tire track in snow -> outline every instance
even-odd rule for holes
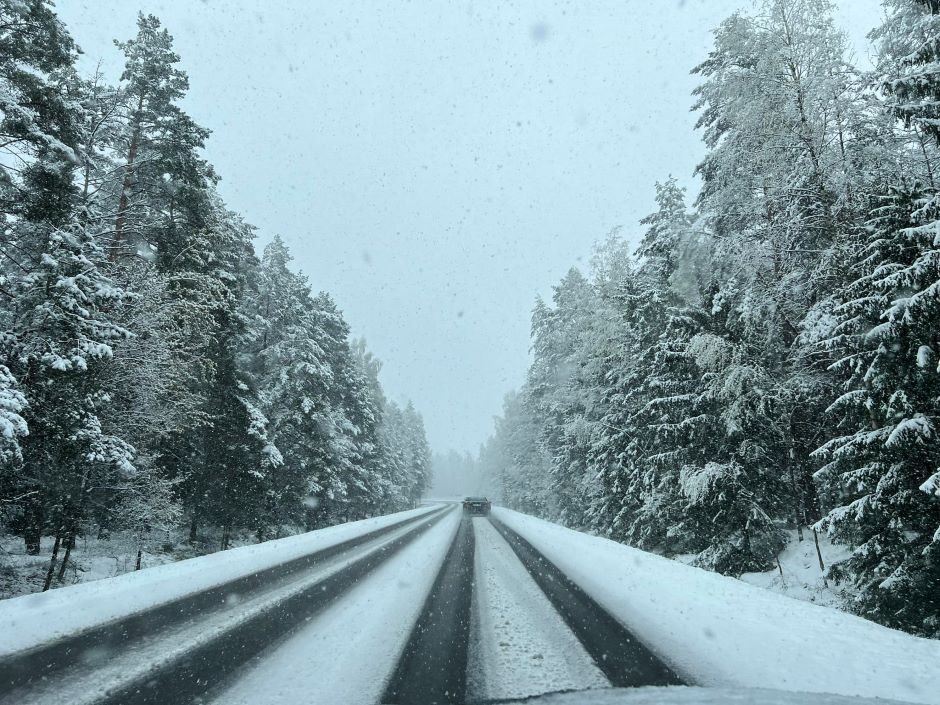
[[[399,705],[412,705],[457,704],[465,702],[473,584],[474,546],[473,530],[469,517],[464,516],[458,531],[397,667],[387,686],[381,702]]]
[[[443,510],[435,510],[427,514],[403,520],[240,578],[171,600],[147,609],[0,659],[0,702],[8,702],[8,696],[15,695],[9,702],[22,702],[17,692],[34,684],[46,687],[50,679],[70,680],[78,675],[108,663],[131,649],[138,649],[176,631],[188,623],[204,620],[207,616],[229,610],[236,604],[276,590],[287,584],[303,578],[304,574],[331,560],[374,542],[402,528],[427,519]]]
[[[417,539],[279,645],[242,671],[232,684],[214,695],[211,705],[335,705],[377,703],[407,643],[461,523],[461,514],[451,511],[440,523]]]
[[[188,638],[162,640],[163,652],[143,663],[135,661],[126,673],[118,673],[111,684],[99,682],[99,670],[92,671],[93,683],[85,692],[69,692],[70,682],[61,690],[50,694],[61,696],[48,702],[86,702],[98,705],[180,705],[198,702],[236,676],[244,665],[284,639],[446,516],[446,511],[423,516],[416,525],[403,528],[399,525],[390,538],[349,552],[324,571],[315,571],[307,581],[275,592],[271,599],[264,598],[250,609],[236,611],[231,619],[206,629],[202,621],[197,622]],[[19,703],[35,702],[31,691],[27,690]]]
[[[613,686],[618,687],[685,685],[679,677],[650,651],[620,623],[523,538],[492,516],[489,520],[512,548],[523,565]]]
[[[476,542],[474,620],[471,636],[468,696],[470,700],[496,700],[528,697],[548,692],[610,687],[610,683],[521,563],[513,550],[486,518],[472,519]]]

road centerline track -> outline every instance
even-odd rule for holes
[[[366,541],[344,542],[345,553],[329,549],[330,557],[323,569],[308,569],[300,579],[288,583],[278,582],[273,590],[262,593],[256,600],[238,604],[232,619],[213,626],[214,611],[184,628],[186,639],[172,630],[161,633],[168,638],[152,640],[158,651],[143,649],[150,658],[137,659],[132,646],[123,652],[129,657],[128,673],[121,673],[120,663],[115,663],[115,682],[108,691],[101,684],[109,665],[76,676],[90,686],[85,690],[75,690],[68,696],[58,687],[60,677],[5,693],[0,703],[45,703],[72,702],[131,705],[135,703],[188,703],[223,683],[241,665],[284,637],[300,624],[388,559],[446,515],[447,510],[432,512],[383,530],[379,536],[371,531]],[[74,669],[66,669],[62,675],[67,675]],[[65,685],[74,687],[75,683],[68,681]]]
[[[465,702],[473,580],[474,550],[474,534],[469,518],[465,516],[462,521],[402,655],[380,701],[397,705],[432,705],[444,703],[458,704]]]
[[[552,659],[569,659],[565,666],[573,666],[571,648],[577,649],[591,666],[568,672],[569,683],[563,675],[561,685],[545,680],[543,690],[518,695],[534,695],[553,690],[591,688],[610,686],[683,685],[681,679],[652,653],[621,624],[520,536],[495,520],[487,519],[480,531],[492,530],[499,535],[513,555],[509,562],[503,561],[501,570],[513,573],[517,561],[521,571],[535,582],[525,607],[539,611],[543,597],[551,616],[546,619],[549,624],[534,626],[533,642],[553,650]],[[471,606],[477,603],[484,576],[475,574],[479,550],[494,551],[494,541],[475,541],[474,521],[465,516],[402,656],[382,698],[383,703],[409,705],[443,703],[456,704],[468,702],[470,626],[473,622]],[[504,697],[511,694],[490,693],[485,683],[474,681],[474,697]],[[534,689],[531,680],[524,688]],[[536,653],[535,658],[544,659],[544,654]],[[505,647],[518,648],[507,642]]]
[[[523,565],[614,687],[687,685],[665,664],[648,649],[619,622],[522,537],[491,516],[490,521],[512,548]]]

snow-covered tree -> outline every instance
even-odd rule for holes
[[[556,513],[553,519],[572,526],[584,526],[591,505],[587,461],[587,453],[591,435],[590,402],[586,390],[583,349],[589,338],[595,301],[591,284],[578,269],[572,268],[554,289],[551,307],[538,300],[532,316],[533,361],[528,374],[526,402],[542,430],[538,440],[546,456],[551,459],[550,502]]]
[[[940,577],[940,500],[935,491],[938,456],[935,426],[940,386],[937,361],[940,271],[938,195],[931,165],[936,161],[936,105],[940,104],[940,84],[934,59],[940,38],[940,8],[934,2],[892,1],[886,23],[872,34],[881,41],[875,81],[884,99],[885,113],[899,119],[889,163],[895,172],[881,170],[873,190],[868,223],[856,233],[849,277],[839,289],[818,346],[829,351],[843,390],[829,408],[838,425],[815,454],[825,463],[816,475],[828,512],[819,524],[854,549],[849,558],[833,567],[831,574],[854,584],[859,593],[853,606],[859,613],[890,625],[930,636],[940,635],[940,614],[935,596]]]
[[[9,319],[5,335],[8,367],[20,382],[27,404],[22,414],[29,432],[21,442],[23,462],[19,471],[16,492],[26,498],[21,526],[31,552],[38,550],[39,532],[48,528],[69,545],[90,509],[88,504],[115,474],[119,477],[133,475],[134,448],[102,428],[101,417],[111,400],[100,381],[106,377],[114,345],[131,334],[113,322],[109,313],[127,294],[113,285],[101,271],[102,254],[79,224],[50,230],[41,252],[39,263],[11,284],[18,304]]]
[[[122,127],[116,131],[114,148],[123,164],[121,181],[115,190],[115,219],[113,227],[112,256],[117,257],[128,250],[148,255],[151,247],[156,249],[163,269],[172,268],[174,258],[187,247],[189,231],[206,227],[211,209],[211,199],[206,186],[215,180],[214,172],[197,153],[210,133],[193,121],[178,105],[189,88],[187,75],[176,66],[181,59],[173,50],[172,37],[155,16],[138,16],[138,33],[134,39],[116,43],[127,57],[120,87]]]
[[[858,263],[858,278],[846,292],[856,295],[836,310],[840,320],[831,343],[844,355],[835,365],[845,380],[844,393],[833,403],[831,411],[840,419],[839,434],[822,445],[817,454],[828,463],[817,473],[832,509],[820,523],[836,537],[856,547],[849,559],[833,567],[834,574],[854,582],[859,590],[856,606],[858,612],[895,626],[934,636],[940,633],[940,617],[934,597],[940,577],[940,521],[936,518],[940,503],[933,484],[940,464],[940,452],[935,425],[939,413],[940,385],[937,351],[940,347],[936,324],[940,311],[940,301],[935,292],[940,281],[940,266],[934,243],[937,236],[937,214],[931,200],[915,189],[897,189],[885,197],[872,222],[870,241]]]

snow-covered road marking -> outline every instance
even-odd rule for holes
[[[461,520],[460,512],[453,511],[434,527],[409,545],[281,645],[267,655],[212,701],[219,705],[294,705],[301,702],[307,705],[378,702],[387,680],[393,671],[448,551]]]
[[[486,518],[473,518],[477,546],[475,562],[476,582],[474,613],[476,618],[471,633],[470,679],[469,694],[472,699],[490,699],[523,697],[559,690],[609,687],[609,683],[520,562],[511,548]]]

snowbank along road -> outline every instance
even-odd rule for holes
[[[85,585],[56,591],[43,601],[32,595],[0,603],[0,627],[20,635],[14,649],[0,649],[0,703],[216,704],[309,703],[461,703],[590,688],[687,685],[740,686],[889,697],[918,702],[940,702],[940,695],[916,687],[940,656],[940,644],[894,632],[856,618],[766,593],[750,586],[498,508],[490,517],[465,517],[457,505],[438,505],[286,540],[241,556],[241,574],[218,554],[186,562],[174,572],[183,576],[199,567],[219,574],[188,591],[154,591],[172,575],[171,565],[122,578],[121,589],[154,594],[150,603],[124,615],[105,611],[98,623],[74,622],[73,630],[44,641],[35,621],[62,621],[91,594]],[[794,632],[794,621],[810,630],[795,657],[785,636]],[[838,664],[820,669],[807,645],[812,644]],[[889,653],[905,653],[903,665],[884,661]],[[786,619],[779,631],[755,623]],[[271,552],[285,559],[272,565]]]

